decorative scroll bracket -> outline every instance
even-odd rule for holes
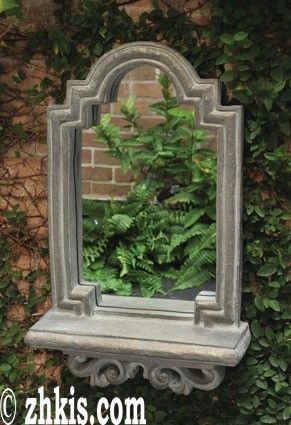
[[[188,395],[193,388],[209,391],[219,386],[224,377],[225,371],[225,367],[215,366],[205,366],[197,364],[196,368],[183,368],[166,366],[162,366],[158,363],[146,362],[134,362],[120,361],[115,359],[93,358],[89,358],[84,354],[70,354],[68,360],[68,365],[70,370],[75,376],[82,377],[90,377],[90,382],[92,386],[106,387],[111,384],[118,385],[136,376],[140,369],[143,369],[143,377],[149,380],[152,386],[158,389],[162,389],[169,388],[177,394],[181,394]]]

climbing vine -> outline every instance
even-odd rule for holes
[[[20,86],[26,78],[22,63],[29,63],[36,53],[44,55],[49,71],[47,76],[27,90],[24,102],[31,108],[44,104],[52,97],[62,103],[65,93],[65,83],[68,78],[84,78],[94,60],[117,44],[138,40],[161,41],[176,49],[190,61],[201,77],[218,78],[223,82],[222,98],[223,104],[243,104],[245,117],[244,128],[245,137],[243,226],[244,234],[243,316],[251,325],[252,341],[247,354],[240,366],[227,372],[226,380],[218,390],[206,394],[196,390],[187,398],[175,396],[168,392],[158,393],[142,381],[101,392],[109,397],[117,393],[121,398],[126,394],[140,394],[146,398],[148,424],[178,424],[251,424],[291,424],[291,392],[290,371],[291,353],[290,264],[291,250],[290,233],[291,213],[290,209],[291,175],[290,145],[291,133],[291,67],[290,48],[291,31],[290,0],[284,0],[247,3],[241,0],[211,0],[211,21],[206,27],[198,27],[180,10],[154,2],[152,10],[141,14],[138,21],[134,21],[115,1],[100,1],[84,0],[74,11],[69,1],[57,1],[57,24],[48,31],[25,33],[20,31],[15,23],[9,24],[2,9],[4,22],[1,26],[1,55],[18,58],[19,67],[15,74],[15,83]],[[39,301],[35,295],[30,295],[26,315],[22,322],[15,322],[8,312],[8,302],[24,303],[16,287],[17,276],[10,266],[15,251],[11,252],[11,235],[26,247],[33,247],[32,240],[27,241],[26,218],[17,207],[3,214],[1,252],[2,261],[1,280],[1,314],[2,322],[0,379],[1,389],[5,386],[17,387],[20,399],[39,385],[41,378],[37,377],[27,354],[24,368],[20,356],[26,352],[22,338]],[[29,144],[36,135],[34,125],[14,124],[8,99],[20,96],[19,91],[3,82],[0,87],[2,121],[0,131],[2,158],[16,143]],[[74,382],[83,397],[90,394],[91,403],[94,397],[86,383],[72,378],[67,371],[62,378],[63,392]],[[57,369],[63,359],[55,354],[46,367]],[[31,273],[27,278],[32,287],[38,273]],[[20,39],[26,45],[22,52],[15,47]],[[13,235],[11,229],[16,226],[20,229]],[[49,288],[42,288],[44,297]],[[102,393],[94,390],[95,398]],[[47,379],[52,386],[52,374]]]

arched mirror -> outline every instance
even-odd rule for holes
[[[224,366],[235,366],[244,354],[250,339],[248,325],[240,321],[241,261],[242,109],[238,106],[221,106],[218,80],[201,80],[195,70],[179,53],[161,44],[145,42],[138,42],[121,46],[105,54],[95,65],[85,81],[68,81],[66,105],[50,106],[48,115],[49,163],[50,250],[54,307],[29,332],[25,340],[33,346],[60,349],[69,354],[69,368],[78,376],[91,376],[91,383],[98,385],[119,384],[132,377],[142,368],[145,376],[157,388],[170,387],[174,392],[187,394],[194,387],[208,390],[217,386],[223,378]]]

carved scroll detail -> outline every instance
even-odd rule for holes
[[[113,359],[97,358],[89,358],[84,355],[70,354],[68,361],[68,365],[71,371],[75,376],[82,377],[90,377],[90,384],[93,386],[105,387],[111,384],[118,385],[129,379],[134,378],[140,369],[143,369],[143,377],[149,380],[152,386],[158,389],[170,388],[174,393],[188,395],[194,387],[203,390],[211,390],[215,388],[222,382],[224,375],[224,367],[216,366],[202,366],[197,363],[197,368],[193,369],[167,366],[162,366],[156,363],[144,362],[130,362]]]

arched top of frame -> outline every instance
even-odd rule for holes
[[[65,105],[53,105],[49,107],[49,118],[59,125],[64,124],[69,127],[88,128],[95,124],[99,113],[99,105],[115,101],[117,96],[118,88],[123,77],[134,68],[144,65],[149,65],[159,69],[169,76],[175,87],[177,98],[181,101],[191,101],[198,106],[196,119],[198,125],[205,128],[210,127],[215,129],[227,124],[228,119],[240,118],[241,112],[241,106],[220,106],[220,87],[217,79],[200,79],[196,71],[184,57],[174,50],[160,43],[146,42],[133,42],[116,48],[103,55],[95,64],[85,80],[71,80],[67,82],[67,93]]]

